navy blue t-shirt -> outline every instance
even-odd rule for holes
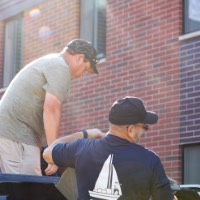
[[[77,177],[79,200],[99,199],[108,199],[131,200],[149,200],[150,196],[152,196],[152,200],[172,200],[173,198],[172,192],[169,185],[169,181],[159,158],[155,153],[137,144],[134,144],[110,134],[101,139],[81,139],[71,143],[65,144],[57,144],[53,149],[52,156],[55,164],[61,167],[69,167],[76,168],[76,175]]]

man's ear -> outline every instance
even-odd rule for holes
[[[78,65],[81,63],[82,54],[76,54],[72,57],[74,58],[74,62],[77,66]]]
[[[128,130],[128,135],[131,137],[133,137],[135,133],[135,126],[131,125],[129,126],[128,126],[127,130],[128,128],[127,132]]]
[[[85,55],[84,54],[78,54],[77,58],[79,63],[80,61],[81,63],[84,61]]]

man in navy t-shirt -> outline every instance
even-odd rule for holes
[[[143,101],[141,99],[134,97],[128,96],[114,102],[109,113],[109,130],[106,136],[97,129],[89,129],[66,136],[57,140],[50,146],[46,149],[43,155],[45,159],[48,163],[54,163],[58,166],[75,168],[78,188],[78,199],[83,200],[95,199],[144,200],[149,200],[151,196],[153,200],[173,200],[173,194],[170,188],[169,181],[159,158],[155,153],[145,148],[138,144],[139,141],[144,132],[148,129],[148,124],[153,124],[157,122],[158,116],[153,112],[146,111]]]

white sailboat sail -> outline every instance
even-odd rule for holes
[[[107,187],[108,183],[109,179],[108,180],[109,174],[109,168],[110,162],[112,158],[111,159],[111,155],[109,155],[109,156],[105,162],[100,173],[95,185],[95,189],[94,187],[95,190],[102,189],[108,188]]]
[[[112,165],[113,158],[113,154],[109,155],[103,166],[95,185],[95,187],[93,191],[89,191],[90,196],[93,197],[100,199],[113,200],[117,200],[122,194],[121,188],[119,182],[117,174],[113,164]]]
[[[114,194],[119,194],[121,197],[122,193],[121,188],[119,182],[116,171],[113,165],[113,176],[112,181],[113,179],[112,183],[112,187],[114,192]]]

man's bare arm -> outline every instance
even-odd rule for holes
[[[77,140],[80,139],[84,138],[84,136],[83,132],[76,132],[76,133],[65,136],[61,138],[59,138],[52,143],[49,147],[44,150],[43,156],[47,163],[54,164],[52,157],[52,151],[55,145],[61,143],[63,144],[66,143],[72,142]],[[101,138],[105,136],[104,132],[103,134],[99,129],[87,129],[88,137],[89,138],[97,138],[95,139]]]
[[[45,98],[43,109],[43,117],[45,132],[48,146],[53,143],[54,140],[57,139],[60,125],[61,117],[61,106],[62,108],[61,102],[57,97],[47,92]]]

